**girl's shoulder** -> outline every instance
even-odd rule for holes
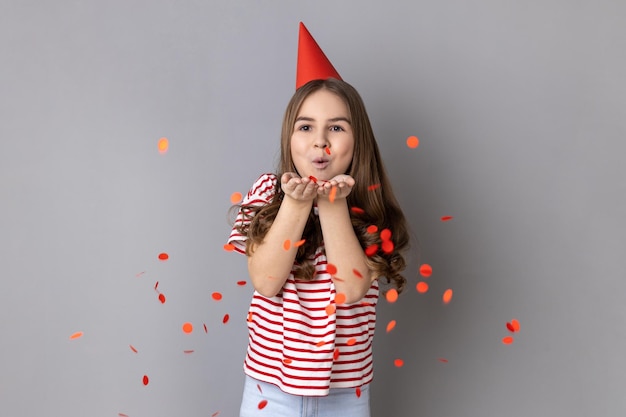
[[[276,192],[276,187],[278,180],[277,175],[273,173],[265,173],[260,175],[256,181],[255,181],[245,197],[244,202],[259,199],[266,201],[268,201],[273,197]]]

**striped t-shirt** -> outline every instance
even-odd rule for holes
[[[244,364],[245,373],[254,378],[277,385],[285,392],[296,395],[315,396],[327,395],[330,388],[342,388],[357,387],[371,382],[373,376],[372,343],[375,327],[375,308],[379,294],[378,283],[374,281],[363,299],[358,303],[334,305],[335,286],[326,268],[327,262],[323,246],[317,249],[314,256],[315,274],[314,279],[309,281],[298,279],[291,273],[280,292],[275,297],[267,298],[255,291],[251,303],[248,316],[249,343]],[[276,190],[277,178],[275,174],[264,174],[254,184],[243,200],[242,204],[264,205],[270,202]],[[246,237],[233,228],[229,240],[237,252],[244,253]],[[241,211],[235,221],[235,226],[246,223]],[[330,303],[335,306],[335,312],[329,315],[326,308]]]

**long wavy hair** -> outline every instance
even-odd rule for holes
[[[282,126],[280,162],[276,173],[278,180],[273,199],[265,206],[239,206],[243,214],[251,220],[248,226],[239,226],[239,232],[247,236],[246,253],[250,256],[253,246],[261,243],[276,217],[284,196],[280,182],[283,172],[296,172],[291,152],[291,138],[297,116],[303,102],[310,94],[323,89],[335,94],[343,100],[348,108],[354,139],[354,151],[352,161],[346,173],[355,179],[355,184],[347,199],[354,231],[364,250],[368,248],[368,266],[376,278],[384,278],[401,292],[406,284],[406,278],[400,273],[406,268],[406,262],[403,254],[408,247],[409,239],[405,217],[394,194],[386,173],[364,104],[358,92],[349,84],[341,80],[331,78],[324,80],[313,80],[302,86],[295,92],[286,109]],[[311,210],[302,238],[306,242],[298,248],[294,270],[296,278],[308,280],[314,279],[315,272],[313,258],[316,250],[322,243],[322,234],[318,216]],[[385,247],[379,233],[368,231],[368,226],[376,226],[378,231],[389,229],[394,247],[390,250],[388,242]],[[369,252],[375,245],[379,248],[375,253]]]

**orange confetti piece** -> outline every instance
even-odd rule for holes
[[[301,239],[303,240],[300,240],[294,243],[293,244],[294,247],[299,247],[303,245],[306,241],[306,239]]]
[[[183,324],[182,327],[183,332],[187,334],[191,333],[193,330],[193,326],[191,323],[187,322]]]
[[[328,146],[327,148],[326,146],[325,151],[329,156],[331,153],[331,152]]]
[[[511,336],[507,336],[502,338],[502,343],[506,345],[512,344],[514,342],[514,338]]]
[[[129,417],[129,416],[123,413],[118,413],[118,417]]]
[[[428,291],[429,287],[429,285],[425,282],[418,282],[416,286],[416,289],[418,293],[425,293]]]
[[[380,184],[373,184],[369,186],[368,185],[368,189],[369,191],[373,191],[380,187]]]
[[[203,326],[205,333],[208,333],[208,329],[206,325],[206,324],[203,323]]]
[[[165,261],[169,259],[169,255],[166,253],[161,253],[158,255],[158,259],[162,261]]]
[[[335,275],[337,273],[337,269],[335,265],[330,263],[328,263],[326,267],[326,271],[331,275]]]
[[[288,358],[284,358],[283,361],[284,364],[291,364],[292,362],[292,360]]]
[[[358,399],[359,397],[360,399],[361,394],[361,390],[360,387],[356,387],[355,392],[355,393]]]
[[[249,312],[248,315],[247,321],[250,322],[252,322],[253,317],[253,313],[251,312]]]
[[[81,331],[79,331],[74,333],[70,336],[70,340],[78,339],[79,338],[83,336],[83,332]]]
[[[158,297],[159,301],[163,304],[166,302],[166,298],[164,294],[160,293]]]
[[[149,383],[149,379],[147,375],[144,375],[142,380],[143,384],[143,385],[147,386]]]
[[[451,300],[453,295],[453,293],[452,289],[447,289],[444,293],[442,297],[443,302],[444,304],[448,304]]]
[[[328,304],[325,308],[326,314],[329,316],[333,315],[336,311],[336,308],[334,304]]]
[[[402,367],[404,365],[404,361],[401,359],[395,359],[394,361],[394,365],[397,367]]]
[[[194,353],[194,350],[184,350],[183,353],[185,354],[189,354]]]
[[[443,222],[449,221],[453,219],[453,216],[443,216],[439,219]]]
[[[218,416],[220,412],[218,411],[214,413],[213,413],[211,417],[217,417]]]
[[[432,274],[432,267],[428,264],[424,264],[420,266],[420,274],[425,277],[430,277]]]
[[[511,324],[515,332],[519,332],[520,330],[520,324],[518,320],[516,319],[512,319],[511,322]]]
[[[286,239],[283,243],[283,249],[285,250],[289,250],[291,246],[291,241],[288,239]]]
[[[329,200],[332,204],[335,200],[337,191],[337,187],[335,186],[333,186],[329,194]]]
[[[225,314],[222,321],[223,321],[223,325],[224,324],[228,323],[230,317],[229,314]]]
[[[378,249],[378,245],[376,244],[372,244],[365,249],[365,254],[369,257],[373,256],[377,253]]]
[[[362,274],[356,269],[353,269],[353,274],[359,278],[363,278]]]
[[[350,209],[352,213],[357,214],[364,214],[365,212],[364,210],[358,207],[351,207]]]
[[[260,409],[260,410],[266,407],[266,406],[268,402],[268,401],[264,399],[265,400],[261,400],[258,405],[258,409]]]
[[[356,338],[351,338],[345,343],[349,346],[351,346],[355,344],[356,342]]]
[[[242,193],[238,192],[231,193],[230,200],[232,204],[236,204],[242,201]]]
[[[235,250],[235,246],[233,244],[227,243],[228,244],[224,244],[223,247],[225,251],[231,252]]]
[[[237,282],[237,285],[241,286],[245,286],[247,283],[247,281],[243,280],[241,280]]]
[[[328,343],[328,342],[322,340],[316,343],[316,347],[320,347]]]
[[[391,320],[387,325],[386,330],[388,333],[394,329],[396,325],[396,320]]]
[[[376,233],[378,231],[378,227],[375,225],[371,225],[367,227],[366,231],[371,234]]]
[[[396,289],[392,288],[393,289],[388,290],[386,294],[386,298],[389,303],[394,303],[397,301],[398,297],[398,293]]]
[[[392,241],[390,240],[385,240],[384,242],[383,240],[381,247],[383,251],[383,252],[388,254],[393,252],[394,248],[394,245]]]
[[[336,360],[337,360],[340,354],[340,352],[339,348],[335,348],[335,349],[333,353],[333,359]]]
[[[130,349],[135,353],[138,353],[137,349],[132,345],[129,345]]]
[[[415,136],[409,136],[406,141],[408,147],[413,149],[418,147],[419,143],[419,139]]]
[[[382,230],[380,234],[380,238],[384,241],[386,241],[390,240],[392,234],[390,229],[385,228],[385,229]]]
[[[217,301],[220,301],[222,298],[222,294],[219,292],[213,292],[212,294],[212,298]]]
[[[438,362],[439,361],[443,363],[448,363],[449,361],[447,359],[443,358],[438,358]]]
[[[346,295],[343,293],[337,293],[335,296],[335,303],[337,304],[341,304],[345,303],[346,299]]]
[[[167,138],[163,137],[159,139],[158,144],[158,150],[161,154],[166,153],[169,147],[169,142]]]

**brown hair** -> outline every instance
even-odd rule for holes
[[[284,195],[279,181],[284,172],[296,172],[291,153],[291,137],[297,115],[304,100],[314,92],[324,89],[337,95],[343,100],[348,108],[354,139],[354,151],[352,161],[346,173],[355,179],[355,184],[347,199],[348,205],[351,209],[351,221],[357,237],[364,249],[376,244],[380,248],[382,243],[378,233],[368,233],[367,228],[371,225],[377,226],[379,231],[388,228],[392,235],[393,249],[387,253],[380,249],[373,255],[368,257],[368,265],[375,277],[384,277],[401,292],[407,280],[400,274],[407,264],[402,253],[408,248],[409,239],[405,217],[394,195],[386,173],[364,104],[358,92],[349,84],[341,80],[331,78],[324,80],[313,80],[297,89],[287,107],[283,121],[281,137],[281,152],[277,175],[278,179],[274,197],[269,204],[259,207],[242,207],[242,212],[251,219],[249,226],[240,226],[240,232],[248,236],[246,250],[249,256],[252,250],[252,245],[261,243],[276,216]],[[300,246],[296,257],[295,274],[302,279],[313,279],[315,270],[311,258],[322,242],[322,235],[318,217],[311,210],[302,238],[306,240],[304,245]]]

